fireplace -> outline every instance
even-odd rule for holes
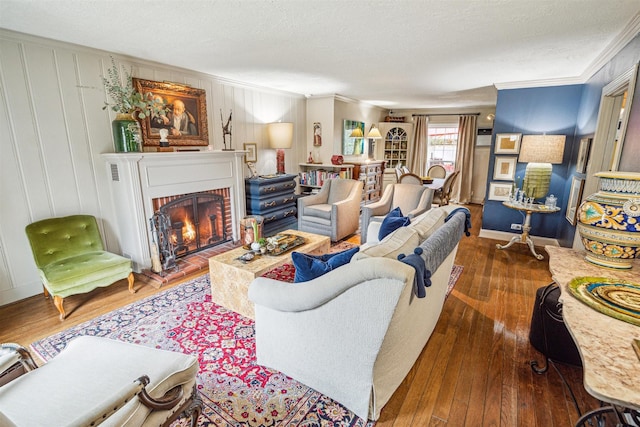
[[[171,255],[174,259],[214,246],[239,239],[239,221],[245,214],[244,200],[243,151],[224,152],[213,151],[169,153],[110,153],[101,155],[106,161],[116,219],[115,224],[121,253],[133,260],[135,272],[152,267],[152,261],[162,254],[162,242],[175,248]],[[162,225],[167,227],[163,235],[159,235],[154,219],[157,212],[163,215]]]
[[[229,188],[153,199],[154,212],[164,215],[167,221],[154,221],[152,226],[156,233],[163,236],[162,241],[169,243],[172,248],[172,256],[178,258],[232,240],[232,224],[230,211]],[[160,244],[161,239],[157,236],[158,241]]]

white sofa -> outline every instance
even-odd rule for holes
[[[415,218],[410,226],[398,229],[378,243],[368,242],[350,262],[311,281],[300,283],[287,283],[261,277],[254,280],[250,286],[249,297],[255,304],[256,346],[258,363],[278,370],[343,404],[361,418],[377,420],[381,410],[408,373],[428,340],[438,320],[445,298],[450,274],[460,238],[465,228],[466,213],[456,212],[445,224],[444,219],[454,206],[431,210]],[[399,253],[411,254],[418,244],[425,249],[423,258],[427,267],[432,268],[431,285],[427,289],[425,298],[417,298],[413,289],[415,268],[396,259]]]

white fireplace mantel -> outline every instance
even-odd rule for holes
[[[113,153],[101,154],[106,163],[110,184],[122,254],[132,259],[135,271],[151,267],[150,243],[152,238],[148,221],[154,213],[152,202],[154,198],[171,196],[224,188],[229,188],[231,197],[231,215],[234,241],[239,239],[239,221],[245,214],[245,194],[243,168],[243,157],[246,151],[196,151],[198,152],[146,153]]]

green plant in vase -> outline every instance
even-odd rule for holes
[[[131,72],[124,71],[124,75],[122,75],[112,56],[111,59],[112,67],[107,70],[107,77],[102,76],[103,83],[111,102],[105,102],[103,110],[109,108],[118,114],[112,124],[116,152],[131,152],[140,151],[141,141],[140,125],[136,119],[142,120],[152,115],[165,115],[166,103],[159,97],[155,97],[152,92],[141,93],[134,88]]]

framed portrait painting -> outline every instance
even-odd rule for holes
[[[496,156],[495,161],[493,175],[493,179],[497,180],[514,181],[517,159],[517,157],[510,157]]]
[[[573,176],[572,179],[570,193],[567,206],[565,217],[569,221],[571,225],[576,225],[576,219],[577,209],[581,200],[584,183],[584,179]]]
[[[522,135],[521,133],[504,133],[496,135],[495,150],[494,149],[495,154],[519,154],[520,146]]]
[[[488,199],[498,201],[508,201],[512,190],[513,184],[509,183],[492,182],[490,183],[489,194]]]
[[[141,121],[143,147],[159,147],[160,129],[167,129],[169,146],[204,146],[209,145],[206,100],[206,90],[194,88],[189,86],[172,83],[159,82],[141,79],[133,78],[134,87],[142,94],[150,92],[156,97],[162,99],[166,106],[166,116],[154,115]]]

